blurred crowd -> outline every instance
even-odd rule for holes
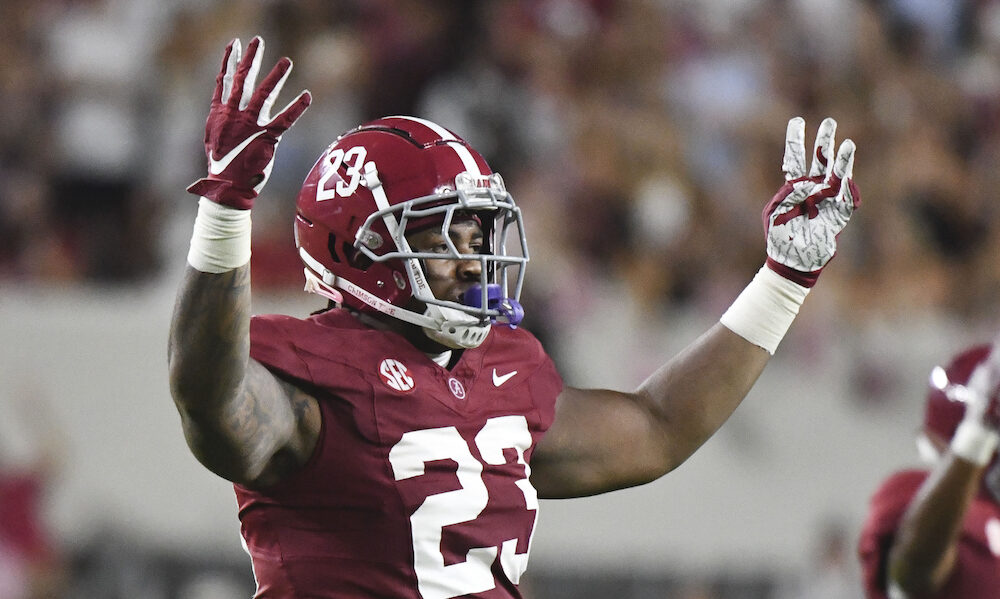
[[[289,218],[299,184],[314,160],[337,133],[371,117],[404,113],[435,119],[471,141],[504,177],[527,216],[533,262],[527,286],[536,329],[559,328],[601,283],[625,288],[641,311],[688,307],[718,312],[762,262],[761,207],[779,186],[785,122],[802,114],[812,132],[824,116],[834,116],[859,148],[855,172],[865,204],[824,284],[856,314],[944,310],[972,320],[990,316],[1000,294],[1000,204],[995,197],[1000,168],[1000,4],[989,0],[742,0],[736,1],[622,0],[233,0],[158,2],[154,0],[7,0],[0,8],[0,275],[3,284],[38,283],[132,284],[154,279],[184,254],[186,239],[171,226],[189,230],[191,212],[183,188],[203,172],[202,124],[225,42],[261,33],[267,44],[265,66],[286,54],[297,64],[284,97],[309,87],[316,100],[301,122],[282,141],[274,176],[255,214],[255,277],[259,290],[300,286]]]

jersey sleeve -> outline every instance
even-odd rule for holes
[[[866,596],[870,599],[886,599],[887,563],[888,554],[904,514],[911,501],[928,475],[926,471],[908,470],[894,474],[884,481],[870,500],[868,515],[859,538],[858,552],[863,575]]]
[[[280,315],[253,316],[250,325],[250,356],[273,372],[283,377],[311,383],[311,377],[307,363],[300,358],[295,341],[295,335],[291,328],[302,322],[294,318]]]

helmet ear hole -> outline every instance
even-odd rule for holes
[[[345,251],[349,252],[349,261],[352,266],[362,271],[367,271],[370,266],[374,263],[370,258],[352,246],[345,244],[344,243]]]
[[[336,237],[333,233],[329,233],[327,248],[334,262],[339,264],[346,262],[345,257],[341,251]]]
[[[343,263],[362,271],[366,271],[374,262],[363,253],[358,250],[351,244],[345,241],[339,241],[333,233],[330,233],[328,243],[328,249],[335,263]]]

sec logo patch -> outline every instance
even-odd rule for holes
[[[415,386],[415,381],[410,375],[406,366],[397,360],[391,359],[383,359],[379,366],[379,374],[382,381],[386,386],[393,390],[400,392],[410,392]]]

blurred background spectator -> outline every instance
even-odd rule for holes
[[[335,3],[244,0],[162,3],[149,0],[11,0],[3,5],[0,180],[0,271],[5,281],[133,284],[162,275],[164,260],[179,250],[158,234],[177,211],[179,185],[199,173],[200,118],[218,61],[213,50],[235,35],[260,31],[271,55],[292,55],[299,63],[290,85],[310,87],[318,99],[303,125],[285,139],[264,212],[255,224],[262,243],[255,248],[261,285],[297,286],[286,218],[302,175],[334,133],[369,118],[396,113],[418,114],[449,124],[483,151],[504,175],[529,217],[538,255],[531,289],[536,323],[564,324],[545,309],[565,294],[591,293],[589,281],[618,283],[647,310],[686,308],[715,310],[758,264],[759,225],[750,217],[775,187],[774,163],[786,115],[801,114],[811,121],[832,113],[861,147],[856,176],[876,209],[854,228],[834,283],[861,315],[886,310],[949,310],[971,318],[991,317],[1000,286],[995,254],[1000,245],[994,197],[1000,136],[1000,9],[995,2],[751,0],[720,2],[580,0],[466,1],[355,0]]]
[[[785,350],[803,363],[824,364],[850,378],[850,392],[839,398],[849,410],[883,410],[907,389],[896,357],[883,351],[899,323],[929,332],[920,338],[932,345],[942,320],[968,332],[997,328],[1000,274],[1000,3],[989,0],[407,0],[179,0],[5,0],[0,6],[0,289],[44,296],[53,290],[96,297],[169,289],[186,252],[195,201],[182,190],[204,170],[201,139],[220,49],[232,38],[261,34],[267,42],[265,61],[287,54],[297,63],[286,90],[311,89],[315,103],[282,142],[266,197],[255,210],[253,278],[261,302],[279,306],[302,286],[289,220],[301,179],[334,134],[370,118],[396,113],[416,114],[443,123],[467,139],[501,172],[525,213],[533,257],[525,293],[527,321],[574,383],[634,384],[673,338],[699,327],[684,324],[715,319],[757,269],[763,256],[759,211],[778,185],[785,122],[795,114],[814,124],[830,114],[859,146],[856,174],[865,202],[803,323],[792,330]],[[732,423],[742,447],[775,458],[748,425]],[[639,334],[626,345],[606,317],[613,311],[635,323]],[[77,563],[92,574],[110,553],[97,542]],[[195,589],[225,582],[189,582]]]
[[[816,533],[811,566],[801,572],[800,577],[792,581],[781,595],[781,599],[855,599],[862,596],[859,587],[861,579],[860,568],[855,553],[855,533],[838,517],[822,525]]]
[[[0,434],[0,597],[7,599],[44,599],[62,596],[68,580],[65,556],[48,520],[49,494],[67,460],[61,427],[56,424],[46,399],[33,382],[24,382],[18,386],[17,401],[5,406],[1,416],[8,423],[15,423],[15,435]]]

